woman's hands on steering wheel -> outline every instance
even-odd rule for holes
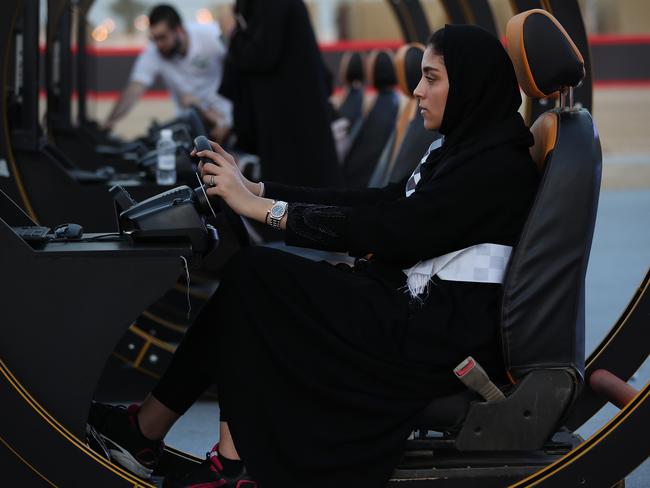
[[[195,148],[191,155],[213,161],[205,164],[200,163],[198,169],[203,182],[207,185],[206,193],[210,196],[217,195],[223,199],[230,208],[238,214],[243,215],[246,207],[251,204],[254,190],[252,183],[243,176],[233,157],[224,150],[217,142],[209,141],[213,151],[203,151],[197,152]]]
[[[206,164],[200,163],[198,168],[202,181],[207,186],[206,193],[210,196],[220,196],[230,208],[237,214],[266,223],[267,212],[273,204],[272,200],[258,196],[260,191],[260,184],[251,182],[241,172],[233,156],[226,152],[217,142],[209,141],[213,151],[192,151],[191,155],[211,160],[211,162]],[[284,229],[284,221],[280,225]]]

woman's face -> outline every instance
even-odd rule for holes
[[[442,122],[449,89],[449,83],[443,57],[435,53],[431,47],[427,47],[424,53],[421,66],[422,70],[422,76],[420,81],[414,92],[414,96],[418,99],[419,105],[424,122],[424,127],[428,130],[436,130],[440,128]]]

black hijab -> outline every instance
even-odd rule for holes
[[[482,28],[470,25],[446,25],[444,29],[442,53],[449,80],[449,91],[440,131],[445,137],[444,145],[431,159],[435,161],[436,173],[460,164],[482,152],[497,146],[508,145],[527,147],[533,145],[533,138],[517,110],[522,102],[513,65],[501,42],[493,35]]]

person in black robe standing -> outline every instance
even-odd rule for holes
[[[277,250],[261,247],[243,248],[226,266],[219,289],[188,332],[161,381],[143,404],[127,410],[95,404],[89,421],[110,441],[128,451],[138,466],[154,466],[166,432],[211,383],[216,383],[220,394],[221,439],[200,467],[176,480],[169,478],[168,486],[192,486],[209,482],[229,487],[307,487],[312,488],[385,487],[402,454],[414,418],[432,399],[464,388],[451,370],[470,354],[482,364],[495,382],[506,381],[498,333],[501,284],[497,281],[466,280],[430,275],[424,283],[412,283],[413,271],[433,259],[476,246],[515,246],[539,185],[539,174],[528,152],[533,140],[518,111],[521,100],[512,64],[498,39],[476,26],[448,25],[433,35],[422,59],[422,78],[416,92],[426,128],[444,133],[442,148],[432,148],[409,179],[380,189],[350,190],[313,189],[268,182],[255,185],[241,176],[232,158],[214,143],[214,150],[199,154],[215,162],[202,167],[203,181],[237,213],[284,228],[286,244],[364,255],[351,267],[312,261]]]
[[[263,179],[295,185],[330,186],[339,184],[339,167],[331,128],[325,67],[315,37],[306,8],[301,0],[238,0],[235,9],[237,25],[230,42],[220,93],[233,101],[234,129],[237,136],[237,147],[260,156]]]

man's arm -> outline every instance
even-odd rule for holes
[[[141,96],[142,96],[146,89],[145,84],[137,81],[131,81],[123,91],[119,99],[114,106],[110,114],[105,123],[105,127],[108,129],[113,129],[114,125],[130,111]]]

